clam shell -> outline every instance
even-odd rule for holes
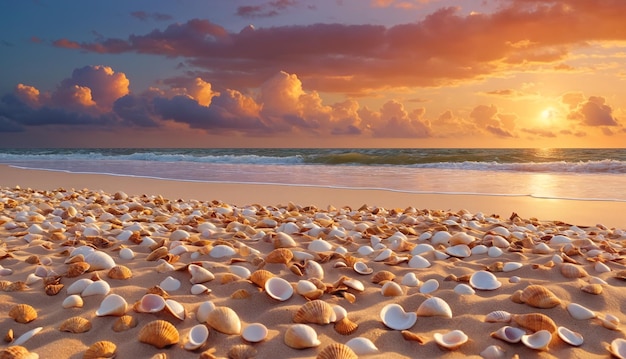
[[[266,339],[268,334],[268,330],[266,326],[260,323],[253,323],[246,326],[242,331],[241,335],[243,339],[249,342],[253,343],[260,342]]]
[[[415,269],[422,268],[427,268],[431,266],[431,263],[425,258],[420,255],[415,255],[409,260],[408,265],[411,268],[417,268]]]
[[[577,265],[570,263],[563,263],[560,268],[560,271],[563,276],[567,278],[580,278],[584,277],[589,276],[589,275],[583,267],[579,265]]]
[[[160,282],[159,286],[163,289],[167,291],[175,291],[179,289],[181,285],[180,281],[177,279],[170,276],[169,276]]]
[[[417,314],[414,312],[405,312],[403,307],[398,304],[392,303],[384,306],[380,313],[380,317],[384,325],[391,329],[398,330],[405,330],[410,328],[416,323],[417,319]]]
[[[383,284],[383,285],[381,289],[381,292],[383,296],[387,297],[404,295],[404,291],[402,287],[397,283],[392,281],[388,281]]]
[[[229,271],[234,274],[241,278],[245,279],[249,279],[251,274],[250,270],[248,268],[238,265],[232,265],[228,267]]]
[[[131,269],[123,265],[117,265],[113,267],[107,272],[107,276],[112,279],[116,279],[123,280],[128,279],[132,277],[132,273]]]
[[[496,331],[491,333],[491,337],[505,341],[509,343],[517,343],[521,341],[522,336],[526,334],[524,330],[520,328],[509,326],[503,326]]]
[[[286,248],[276,248],[266,255],[265,260],[266,263],[287,264],[293,259],[294,255],[292,251]]]
[[[174,300],[170,299],[166,299],[165,302],[165,309],[171,314],[178,319],[183,320],[185,319],[186,315],[186,311],[184,306],[180,303]]]
[[[62,303],[63,308],[79,308],[83,307],[84,303],[83,298],[76,294],[74,294],[67,297],[66,298]]]
[[[583,344],[584,340],[582,335],[567,328],[560,325],[557,329],[557,333],[560,339],[562,340],[566,343],[573,346],[579,346]]]
[[[379,350],[370,339],[362,337],[355,337],[344,343],[353,350],[355,354],[360,355],[365,355],[374,354],[378,352]]]
[[[81,297],[84,297],[98,295],[105,295],[109,293],[110,289],[110,285],[106,281],[102,280],[97,280],[87,285],[83,291],[81,293]]]
[[[213,291],[206,286],[202,284],[194,284],[190,289],[190,293],[194,295],[200,295],[198,294],[209,293]]]
[[[213,258],[220,258],[229,257],[233,256],[237,254],[237,251],[233,248],[227,245],[220,244],[213,247],[209,253],[209,255]]]
[[[473,273],[470,278],[469,283],[474,289],[481,290],[494,290],[500,288],[502,284],[497,278],[494,274],[488,271],[478,271]]]
[[[363,275],[367,275],[373,273],[373,269],[367,266],[367,264],[361,261],[358,261],[353,264],[353,270],[357,273]]]
[[[344,317],[336,321],[334,325],[334,329],[340,334],[345,335],[349,335],[353,333],[358,328],[358,324],[349,319],[346,315]]]
[[[190,264],[187,269],[191,276],[189,280],[191,284],[198,284],[207,282],[215,279],[215,275],[207,269],[201,266],[194,264]]]
[[[465,258],[471,256],[471,249],[465,244],[459,244],[448,247],[445,250],[446,253],[453,257],[461,258]]]
[[[469,285],[464,283],[459,283],[461,284],[457,284],[454,289],[454,292],[460,295],[471,295],[475,294],[475,290],[470,286]]]
[[[422,302],[416,311],[417,316],[429,317],[436,316],[443,317],[452,318],[452,312],[450,307],[446,301],[440,298],[436,297],[431,297]]]
[[[200,348],[207,340],[209,335],[209,331],[207,327],[203,324],[197,324],[191,328],[186,338],[186,342],[183,346],[184,349],[189,350],[194,350]]]
[[[222,333],[230,335],[236,335],[240,334],[241,330],[241,322],[236,312],[228,307],[221,306],[217,307],[208,313],[206,321],[207,324],[216,330]]]
[[[201,323],[202,323],[206,322],[209,313],[215,309],[217,307],[210,301],[205,301],[200,304],[196,312],[196,319]]]
[[[597,314],[591,310],[579,304],[575,303],[569,303],[566,307],[567,310],[570,315],[574,318],[580,320],[586,320],[594,318],[598,315]]]
[[[503,264],[502,272],[508,272],[513,271],[519,269],[523,266],[523,264],[519,262],[507,262]]]
[[[304,324],[295,324],[288,327],[284,335],[284,343],[288,346],[295,349],[301,349],[315,347],[320,345],[321,343],[319,340],[315,329],[308,325]]]
[[[128,330],[134,328],[137,324],[137,319],[130,315],[124,315],[120,317],[113,323],[112,329],[116,332],[120,332]]]
[[[261,288],[264,288],[265,286],[266,281],[270,278],[274,277],[274,274],[268,271],[263,269],[259,269],[251,273],[250,277],[249,279],[256,285]]]
[[[296,289],[295,289],[298,294],[303,295],[310,292],[317,290],[318,290],[317,286],[312,282],[308,280],[299,280],[296,285]]]
[[[107,341],[99,341],[89,346],[83,355],[83,359],[94,359],[111,358],[115,358],[116,354],[117,347],[113,342]]]
[[[140,300],[134,307],[137,312],[144,313],[155,313],[159,312],[164,309],[166,304],[165,299],[161,296],[156,294],[148,293],[143,296]]]
[[[294,290],[291,284],[286,280],[280,277],[272,277],[267,280],[264,287],[267,294],[271,297],[279,301],[285,301],[292,297]]]
[[[115,262],[111,256],[104,252],[99,251],[95,251],[85,256],[85,260],[90,266],[89,270],[92,271],[103,270],[107,270],[111,268],[117,264]]]
[[[62,322],[59,328],[60,331],[75,333],[81,333],[89,331],[92,327],[91,322],[87,319],[77,316],[69,318]]]
[[[409,287],[415,287],[419,286],[420,282],[415,273],[411,272],[409,272],[402,277],[401,284],[406,286]]]
[[[317,262],[313,260],[307,260],[305,263],[304,270],[308,278],[316,278],[322,280],[324,277],[324,271],[322,266]]]
[[[497,345],[490,345],[482,351],[480,352],[480,356],[485,359],[501,359],[505,358],[505,354],[506,354],[505,350],[501,347]]]
[[[434,333],[433,337],[436,343],[441,347],[448,350],[455,350],[468,341],[468,337],[463,331],[459,330],[453,330],[445,334],[439,333]]]
[[[130,260],[134,258],[135,256],[135,254],[133,250],[129,248],[122,248],[119,253],[119,257],[122,259],[126,260]]]
[[[39,354],[29,352],[27,348],[17,345],[13,345],[9,347],[0,350],[0,358],[15,359],[39,359]]]
[[[110,294],[103,299],[96,313],[97,316],[120,316],[124,315],[127,309],[127,303],[125,299],[121,296],[116,294]]]
[[[524,328],[535,332],[542,330],[547,330],[552,333],[556,332],[557,327],[555,323],[551,318],[544,314],[540,313],[530,313],[526,314],[516,314],[512,315],[512,321],[520,326]]]
[[[519,298],[522,302],[527,304],[533,307],[545,309],[555,307],[561,304],[560,300],[555,294],[545,287],[540,285],[529,285],[522,291]]]
[[[541,330],[529,335],[523,335],[521,339],[522,343],[529,348],[536,350],[546,350],[552,340],[552,333],[547,330]]]
[[[79,294],[81,294],[86,288],[88,286],[93,283],[93,280],[92,280],[88,278],[82,278],[78,280],[77,280],[73,283],[67,287],[66,291],[68,295]]]
[[[491,312],[487,314],[485,318],[485,322],[492,322],[490,323],[498,322],[502,322],[506,323],[510,322],[512,317],[511,313],[508,312],[503,310],[497,310]]]
[[[626,339],[620,338],[615,338],[610,344],[607,348],[610,353],[617,358],[621,359],[625,359],[626,357]]]
[[[156,320],[148,323],[141,329],[138,335],[138,338],[140,342],[152,345],[157,348],[161,349],[172,345],[178,343],[179,339],[179,334],[176,328],[169,322],[162,320]]]
[[[311,301],[304,304],[298,309],[294,315],[293,320],[296,323],[328,324],[336,320],[336,315],[332,306],[323,300],[316,299],[316,300]]]
[[[424,294],[428,294],[432,293],[438,289],[439,287],[439,282],[435,279],[434,278],[426,281],[421,285],[419,289],[420,293]]]
[[[334,343],[327,346],[318,353],[315,359],[357,359],[358,357],[356,353],[348,346],[344,344]]]
[[[37,318],[37,312],[34,307],[27,304],[19,304],[12,307],[9,311],[8,315],[12,318],[19,323],[29,323]]]

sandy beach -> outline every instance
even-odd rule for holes
[[[181,182],[150,179],[28,170],[0,166],[0,328],[3,338],[12,329],[13,341],[5,339],[0,348],[5,350],[29,330],[42,329],[20,345],[41,358],[81,358],[92,344],[105,340],[114,344],[117,358],[149,358],[163,352],[167,358],[236,357],[233,347],[255,352],[257,358],[314,358],[332,344],[350,344],[348,352],[360,352],[359,357],[386,358],[429,357],[608,358],[610,342],[620,350],[626,300],[624,254],[626,203],[487,196],[411,194],[395,192],[287,186]],[[179,337],[163,348],[139,341],[145,327],[157,319],[173,325]],[[223,319],[204,320],[206,305],[231,308],[240,324],[238,330],[224,334]],[[315,332],[308,348],[296,349],[288,345],[286,335],[296,323],[307,325]],[[320,301],[332,308],[325,324],[296,319],[303,306]],[[145,294],[155,286],[165,287],[171,309],[150,310]],[[18,304],[29,304],[37,313],[35,320],[20,324],[9,313]],[[70,316],[89,320],[91,328],[79,334],[58,330]],[[108,290],[89,295],[71,285],[84,280],[108,283]],[[208,339],[191,351],[188,333],[199,324],[208,328]],[[521,329],[525,342],[510,343],[496,332],[506,326]],[[261,287],[249,277],[261,269],[282,280]],[[126,306],[107,315],[103,300],[116,294],[125,300]],[[121,332],[112,330],[122,314],[132,316],[137,325]],[[121,264],[133,274],[127,279],[111,279],[110,269]],[[246,339],[257,322],[268,330],[256,343]],[[539,313],[543,326],[534,328],[525,314]],[[84,304],[71,308],[66,301],[74,291]],[[444,337],[453,348],[444,348],[435,338],[453,332]],[[349,322],[354,326],[348,333],[341,333],[340,323]],[[376,283],[375,276],[388,271],[388,281]],[[304,293],[309,282],[317,289]],[[539,304],[532,293],[541,292]],[[77,274],[68,270],[82,268]]]

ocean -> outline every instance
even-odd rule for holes
[[[0,163],[16,167],[80,173],[90,173],[203,182],[271,184],[341,188],[377,189],[409,193],[474,194],[496,196],[529,196],[543,198],[618,201],[626,201],[626,149],[218,149],[122,148],[108,149],[92,148],[88,149],[0,149]]]

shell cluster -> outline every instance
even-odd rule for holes
[[[152,357],[181,357],[192,352],[203,358],[226,356],[233,358],[269,357],[274,355],[268,342],[284,345],[284,352],[293,357],[348,358],[372,354],[404,357],[456,351],[465,356],[479,355],[485,358],[526,357],[566,345],[572,356],[603,352],[625,358],[626,342],[621,336],[621,309],[597,298],[618,294],[626,282],[624,262],[626,232],[601,226],[580,227],[560,222],[543,222],[512,215],[509,219],[477,213],[371,207],[320,208],[291,204],[274,206],[250,205],[238,207],[217,201],[172,201],[159,196],[130,196],[122,192],[111,194],[100,191],[58,189],[50,192],[15,188],[0,190],[0,298],[8,304],[0,322],[8,345],[0,354],[35,359],[46,347],[30,349],[30,339],[48,326],[65,335],[82,336],[103,333],[103,340],[74,348],[85,358],[126,357],[118,340],[132,338]],[[59,311],[42,313],[30,299],[39,294]],[[600,330],[607,343],[596,343],[583,338]],[[147,286],[133,284],[147,278],[154,281]],[[479,349],[473,342],[489,343]]]

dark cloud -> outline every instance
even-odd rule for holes
[[[563,97],[563,101],[569,105],[571,110],[567,116],[568,119],[578,121],[581,125],[590,126],[620,126],[619,122],[613,115],[613,109],[605,103],[606,101],[603,97],[595,96],[591,96],[585,101],[579,102],[583,94],[575,94]]]
[[[272,1],[258,5],[254,5],[240,6],[237,8],[236,15],[246,18],[254,18],[271,17],[276,16],[280,14],[290,7],[294,6],[298,4],[298,2],[294,0],[278,0],[276,1]]]
[[[173,18],[171,15],[162,13],[154,12],[151,13],[143,11],[135,11],[130,13],[131,16],[140,20],[144,21],[148,20],[165,21],[172,20]]]

